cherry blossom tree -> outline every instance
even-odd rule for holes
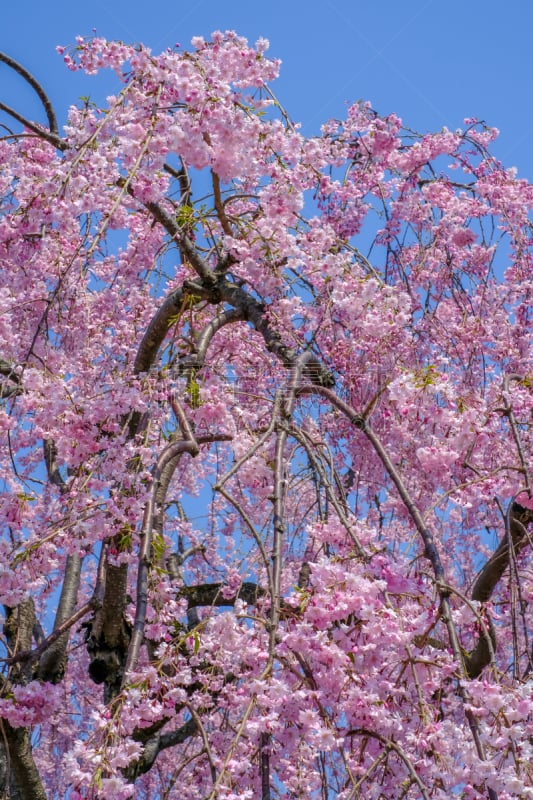
[[[46,126],[1,103],[0,168],[0,461],[2,646],[0,756],[1,796],[23,800],[52,798],[323,799],[533,798],[532,604],[531,531],[532,514],[532,187],[498,162],[488,151],[498,132],[469,119],[462,130],[420,135],[358,102],[314,136],[304,136],[271,91],[280,63],[265,56],[267,47],[228,32],[156,55],[144,47],[82,37],[63,56],[70,70],[116,71],[116,93],[98,106],[86,98],[70,108],[63,128],[40,84],[18,63],[2,53],[1,68],[13,71],[37,92]]]

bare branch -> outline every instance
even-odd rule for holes
[[[48,131],[28,119],[4,103],[0,101],[0,109],[19,122],[25,127],[30,130],[40,138],[45,140],[60,150],[66,150],[69,145],[61,139],[55,134]]]
[[[214,204],[216,212],[223,231],[228,236],[233,236],[233,230],[225,212],[225,208],[221,198],[220,183],[220,179],[217,173],[212,170],[211,173],[212,179]]]
[[[133,369],[135,375],[149,371],[157,356],[158,351],[177,313],[182,309],[187,293],[179,288],[168,296],[151,320],[139,345]]]
[[[7,65],[16,72],[34,89],[42,103],[48,120],[50,132],[58,137],[59,133],[57,121],[51,102],[46,93],[41,85],[30,72],[23,67],[20,63],[3,52],[0,52],[0,61]]]
[[[189,607],[193,607],[210,606],[214,607],[233,606],[238,599],[242,600],[250,605],[255,605],[261,597],[266,595],[266,590],[252,582],[243,582],[236,593],[230,596],[226,596],[223,592],[225,587],[224,583],[202,584],[191,586],[184,586],[179,588],[179,595],[187,599]]]
[[[506,533],[496,550],[478,574],[471,592],[471,599],[486,603],[490,598],[497,584],[503,575],[509,564],[509,537]],[[514,551],[517,553],[528,544],[527,527],[533,520],[533,510],[524,508],[514,501],[508,509],[510,538]]]

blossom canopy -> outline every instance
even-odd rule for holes
[[[154,56],[146,47],[80,36],[73,48],[59,48],[69,70],[115,70],[117,92],[98,105],[85,98],[71,106],[62,129],[41,84],[16,61],[0,53],[0,63],[35,89],[47,120],[46,127],[3,105],[0,141],[0,601],[4,609],[0,695],[0,788],[16,800],[56,798],[179,798],[185,800],[247,798],[532,799],[532,617],[531,523],[533,519],[532,186],[490,154],[497,131],[470,119],[462,130],[417,134],[363,102],[348,107],[344,119],[326,121],[318,135],[305,136],[271,90],[280,67],[262,38],[253,46],[233,32],[216,33]]]

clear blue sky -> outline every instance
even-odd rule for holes
[[[527,0],[309,0],[156,0],[90,0],[81,3],[74,0],[5,0],[0,20],[0,48],[22,61],[45,85],[62,120],[65,107],[82,94],[99,95],[98,85],[67,72],[54,49],[57,44],[69,45],[77,34],[89,35],[94,27],[99,35],[131,42],[143,42],[157,52],[178,42],[185,47],[193,35],[208,35],[215,29],[233,29],[253,41],[260,35],[271,40],[271,54],[283,60],[281,79],[272,87],[295,120],[302,122],[305,133],[315,133],[325,119],[342,116],[346,102],[366,98],[382,113],[397,112],[407,126],[423,130],[460,127],[465,116],[476,116],[501,129],[497,155],[509,166],[517,166],[520,175],[533,180],[533,106],[532,99],[533,61],[533,4]],[[0,98],[28,111],[33,107],[31,95],[9,77],[7,69],[0,64]],[[100,85],[105,92],[113,85],[110,74],[107,87]]]

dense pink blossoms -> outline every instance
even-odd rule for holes
[[[45,102],[49,128],[31,122],[0,135],[0,602],[5,607],[0,706],[0,786],[17,798],[319,799],[533,798],[533,573],[531,568],[533,363],[532,187],[488,153],[496,132],[469,120],[465,130],[419,136],[404,130],[397,116],[382,117],[358,103],[312,138],[300,133],[269,89],[280,65],[266,57],[267,41],[252,46],[229,31],[159,55],[103,39],[83,40],[62,54],[71,70],[115,69],[118,87],[102,109],[88,102],[71,108],[62,132]]]

